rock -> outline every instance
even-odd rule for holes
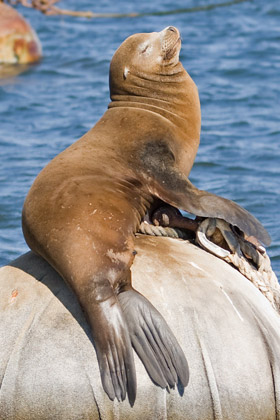
[[[102,389],[98,366],[89,328],[76,298],[56,272],[42,259],[31,252],[27,253],[0,270],[0,384],[0,420],[31,420],[124,419],[221,420],[271,420],[280,415],[280,318],[265,297],[244,277],[229,265],[186,241],[176,239],[139,235],[136,240],[137,253],[132,269],[134,287],[149,299],[163,315],[178,339],[188,359],[190,370],[190,381],[182,396],[176,388],[168,392],[154,385],[149,378],[143,366],[135,353],[138,386],[135,406],[131,408],[126,399],[123,403],[111,402]]]

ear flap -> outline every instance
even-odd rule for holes
[[[123,76],[124,80],[126,80],[129,72],[129,70],[126,66],[124,69]]]

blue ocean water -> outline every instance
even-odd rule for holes
[[[109,63],[115,50],[126,37],[133,33],[158,31],[169,25],[177,26],[181,32],[183,40],[181,60],[199,88],[202,111],[202,124],[201,143],[190,179],[198,187],[234,200],[247,209],[260,219],[272,237],[272,243],[268,250],[276,274],[280,277],[280,222],[278,218],[280,204],[280,0],[255,0],[198,11],[197,6],[217,4],[221,0],[157,0],[138,3],[121,0],[117,2],[107,0],[94,4],[88,0],[66,0],[59,3],[60,7],[105,13],[170,11],[188,7],[188,12],[162,15],[146,15],[135,18],[107,18],[91,20],[71,17],[47,17],[33,10],[22,8],[18,9],[29,21],[36,30],[42,42],[44,57],[43,61],[17,77],[0,81],[0,265],[4,264],[28,250],[21,231],[21,210],[25,196],[35,177],[48,161],[90,129],[104,112],[109,101],[108,76]]]

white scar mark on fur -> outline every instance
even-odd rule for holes
[[[228,295],[223,289],[222,287],[221,289],[223,293],[226,297],[227,299],[230,303],[234,309],[236,313],[242,322],[244,322],[244,319],[243,318],[235,306],[231,299]]]
[[[109,269],[107,273],[107,277],[111,285],[113,286],[119,273],[118,270],[113,269]]]
[[[106,251],[106,256],[110,258],[113,263],[117,263],[122,262],[126,264],[129,264],[129,256],[127,252],[126,253],[124,252],[120,253],[118,252],[114,252],[113,249],[108,249],[107,253]]]
[[[125,66],[123,75],[125,79],[126,79],[129,72],[129,68],[127,66],[126,68]]]
[[[208,274],[206,271],[201,268],[196,264],[192,262],[190,262],[188,263],[197,269],[207,274]]]

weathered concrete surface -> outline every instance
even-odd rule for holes
[[[123,403],[111,402],[102,390],[94,347],[91,342],[89,328],[81,309],[74,295],[48,264],[30,252],[0,270],[0,420],[32,420],[139,419],[201,420],[216,419],[245,420],[270,420],[279,418],[280,412],[280,319],[269,303],[251,283],[227,264],[187,242],[174,239],[139,236],[136,241],[138,254],[132,267],[134,286],[154,304],[170,325],[186,354],[190,368],[190,383],[181,397],[176,389],[168,392],[152,384],[136,354],[135,357],[138,387],[135,406],[131,409],[127,401]]]
[[[42,48],[38,37],[35,32],[22,16],[13,8],[3,3],[0,3],[0,77],[5,77],[11,74],[13,75],[18,73],[26,68],[24,65],[36,62],[42,57]],[[20,64],[23,66],[5,66],[2,64],[8,64],[12,65],[16,64]]]

